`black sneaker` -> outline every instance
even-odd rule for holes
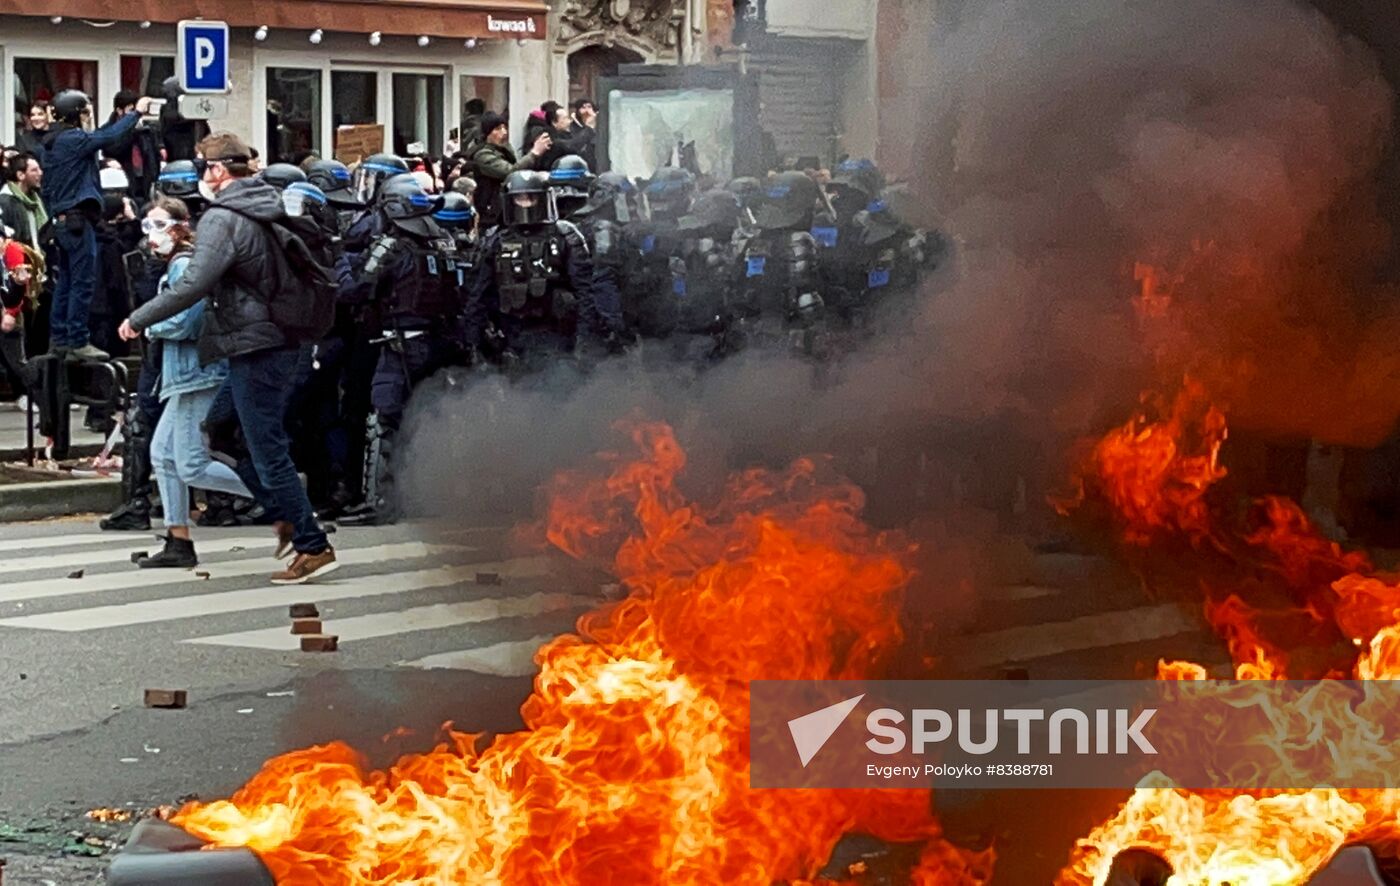
[[[144,509],[129,501],[110,515],[100,521],[99,527],[105,531],[149,531],[151,527],[149,505]]]
[[[198,565],[198,561],[192,540],[180,539],[173,536],[166,536],[164,549],[159,553],[150,557],[144,557],[137,561],[137,565],[142,568],[188,568]]]

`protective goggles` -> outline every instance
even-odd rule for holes
[[[144,234],[149,234],[157,232],[163,233],[167,232],[179,224],[178,220],[167,218],[156,219],[154,218],[147,218],[142,220],[141,225],[141,229]]]

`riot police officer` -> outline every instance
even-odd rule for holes
[[[821,192],[816,182],[801,172],[785,172],[773,178],[754,214],[758,232],[737,247],[737,298],[730,301],[728,315],[727,350],[753,343],[784,344],[804,353],[813,354],[821,341],[820,331],[824,310],[817,260],[817,245],[810,231]]]
[[[326,198],[328,203],[337,213],[339,220],[339,227],[341,231],[347,230],[355,215],[364,207],[351,190],[352,174],[346,165],[336,160],[318,160],[309,165],[306,172],[308,182],[320,188]]]
[[[624,313],[628,326],[644,338],[663,339],[674,330],[676,322],[670,258],[677,250],[677,222],[690,210],[695,191],[695,178],[689,171],[678,167],[664,167],[641,189],[642,218],[629,227],[629,232],[640,253],[636,268],[628,277],[628,287],[624,296]]]
[[[677,222],[678,250],[671,258],[673,300],[675,304],[676,328],[670,353],[689,363],[704,363],[722,355],[726,298],[733,287],[734,258],[743,209],[737,196],[727,189],[713,189],[697,196],[689,213]]]
[[[625,175],[615,172],[606,172],[596,177],[590,185],[588,199],[573,215],[588,245],[594,269],[595,299],[616,299],[604,305],[603,313],[611,317],[613,328],[600,314],[589,321],[615,341],[630,339],[636,328],[628,325],[627,293],[632,290],[629,280],[641,260],[641,254],[627,229],[634,219],[632,204],[637,189]]]
[[[469,268],[457,251],[454,239],[432,217],[443,208],[443,198],[428,195],[412,176],[394,176],[380,185],[375,203],[371,247],[341,262],[343,287],[359,293],[382,336],[380,354],[371,385],[372,412],[367,428],[365,506],[341,519],[352,526],[391,523],[396,516],[391,467],[393,447],[413,386],[442,368],[465,360],[461,328],[462,300]]]
[[[454,191],[441,195],[441,208],[433,214],[433,218],[444,231],[453,238],[460,256],[472,264],[477,246],[477,216],[474,207],[469,198],[460,193]]]
[[[468,301],[470,341],[478,341],[484,355],[517,374],[539,369],[550,361],[574,352],[583,319],[585,333],[608,334],[592,327],[594,323],[611,330],[620,328],[615,292],[599,291],[588,246],[580,230],[571,222],[559,220],[549,199],[549,174],[518,170],[507,177],[503,191],[503,224],[492,231],[483,243]]]

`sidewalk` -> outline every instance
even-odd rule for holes
[[[22,452],[26,446],[25,414],[14,409],[10,402],[0,403],[0,461],[11,461],[22,457]],[[71,437],[73,454],[80,454],[101,447],[105,442],[103,438],[87,430],[83,425],[84,410],[74,410],[71,414]],[[45,440],[37,431],[38,414],[36,409],[33,416],[36,424],[35,445],[41,454]]]

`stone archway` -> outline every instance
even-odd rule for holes
[[[598,95],[597,84],[600,78],[616,75],[621,64],[640,63],[646,60],[639,52],[617,45],[594,44],[579,48],[568,56],[569,101],[572,102],[582,97],[588,97],[599,103],[605,102],[605,97]]]

